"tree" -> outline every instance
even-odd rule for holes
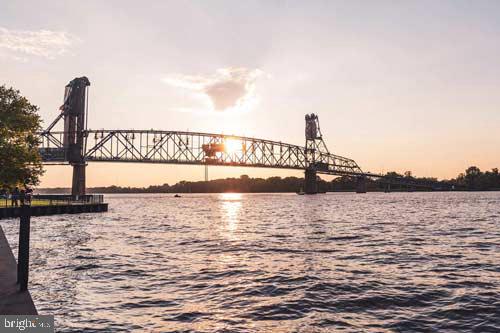
[[[455,180],[456,183],[461,186],[465,186],[466,185],[465,180],[465,175],[464,173],[460,173]]]
[[[471,166],[466,170],[465,177],[465,183],[469,190],[473,190],[477,189],[478,185],[478,180],[482,173],[481,172],[479,168],[475,166]]]
[[[0,187],[6,187],[10,188],[21,185],[37,185],[39,182],[39,178],[43,173],[40,156],[37,149],[38,143],[36,133],[40,128],[40,118],[37,113],[38,107],[32,104],[15,89],[0,86]]]

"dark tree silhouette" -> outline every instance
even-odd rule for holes
[[[37,185],[39,181],[39,177],[43,172],[40,158],[37,148],[38,142],[35,134],[40,128],[40,119],[37,113],[38,107],[32,104],[16,90],[4,86],[0,86],[0,188],[5,187],[10,188],[21,185]]]

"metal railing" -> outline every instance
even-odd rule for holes
[[[34,195],[30,196],[25,196],[23,201],[21,196],[14,197],[13,201],[12,196],[0,196],[0,208],[18,207],[22,206],[23,202],[31,206],[43,206],[66,205],[98,204],[104,203],[103,195],[83,195],[79,196],[67,195]]]

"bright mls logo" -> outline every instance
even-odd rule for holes
[[[15,332],[32,333],[54,333],[54,316],[48,315],[44,316],[28,315],[6,315],[4,316],[0,316],[0,332],[5,333]]]

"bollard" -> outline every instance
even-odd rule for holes
[[[18,256],[17,275],[17,282],[20,286],[20,291],[26,291],[28,286],[29,272],[29,253],[30,231],[30,227],[31,207],[24,204],[21,208],[20,224],[19,235]]]

